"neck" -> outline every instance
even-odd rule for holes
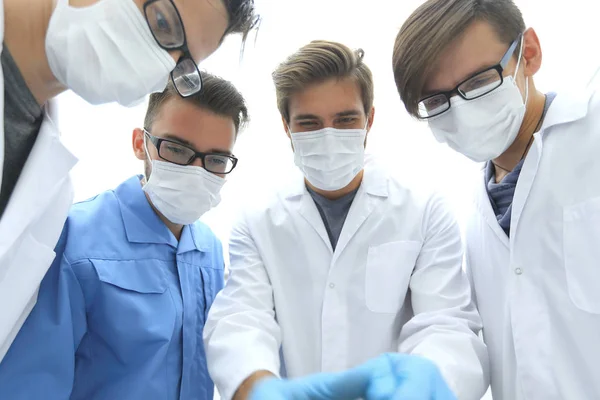
[[[530,87],[530,92],[536,93],[529,100],[524,118],[518,134],[512,145],[500,156],[493,160],[496,172],[496,180],[501,181],[504,176],[514,169],[517,165],[527,153],[534,134],[541,125],[541,119],[544,113],[545,99],[545,95]]]
[[[353,180],[345,187],[341,189],[333,191],[327,191],[316,188],[305,179],[306,185],[313,191],[330,200],[336,200],[358,189],[361,183],[363,178],[364,170],[361,170]]]
[[[180,240],[183,228],[183,225],[175,224],[170,221],[154,206],[147,193],[144,193],[147,199],[147,200],[151,207],[161,220],[167,227],[172,233],[178,241]],[[142,187],[145,183],[145,177],[141,181]]]
[[[40,105],[44,105],[49,100],[67,89],[58,82],[51,71],[46,57],[45,44],[46,33],[54,7],[54,0],[4,0],[5,26],[4,43],[10,52],[28,87]]]

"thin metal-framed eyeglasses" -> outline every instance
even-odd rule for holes
[[[175,88],[182,97],[188,97],[199,92],[202,88],[202,79],[200,71],[189,50],[183,22],[180,13],[172,0],[149,0],[144,3],[144,14],[149,27],[156,41],[163,50],[170,51],[181,51],[182,55],[171,73],[171,79]]]
[[[212,173],[221,175],[230,174],[237,164],[238,159],[232,155],[217,153],[208,153],[198,152],[193,149],[173,140],[153,136],[148,130],[144,128],[144,133],[152,144],[157,148],[159,158],[171,163],[184,166],[192,164],[198,157],[202,162],[203,168]]]
[[[426,97],[421,100],[418,105],[418,117],[421,119],[428,119],[442,114],[448,111],[451,107],[451,97],[457,95],[466,100],[474,100],[490,93],[498,88],[503,84],[504,80],[503,72],[514,53],[521,40],[522,35],[519,35],[512,43],[498,64],[478,72],[474,74],[460,83],[452,90],[444,92],[440,92]]]

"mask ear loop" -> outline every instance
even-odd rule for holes
[[[143,135],[144,149],[149,163],[152,164],[152,160],[151,160],[147,146],[147,135],[145,130],[143,130]],[[148,177],[144,175],[144,179],[147,184],[148,181]]]
[[[520,46],[520,52],[519,54],[518,61],[515,72],[512,78],[516,80],[516,78],[520,65],[523,54],[524,35],[521,35]]]
[[[148,160],[151,164],[152,160],[150,156],[149,153],[147,146],[147,135],[145,130],[143,130],[144,134],[143,139],[144,143],[144,147],[147,158],[148,156]]]
[[[516,79],[523,55],[524,36],[522,35],[521,34],[520,48],[520,52],[517,65],[515,72],[513,76],[513,80],[516,85]],[[524,104],[527,105],[528,101],[528,97],[529,93],[528,88],[528,77],[526,77],[525,86],[525,97]]]

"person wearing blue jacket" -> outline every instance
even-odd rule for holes
[[[0,365],[0,399],[90,400],[117,399],[137,400],[156,399],[213,400],[214,386],[208,374],[202,339],[202,332],[209,308],[224,282],[224,264],[221,243],[207,226],[198,221],[200,216],[218,203],[220,189],[237,162],[232,152],[238,133],[248,121],[248,114],[244,99],[232,84],[215,76],[203,73],[203,90],[186,98],[180,96],[171,83],[164,92],[151,95],[143,128],[134,129],[132,142],[135,156],[144,162],[146,174],[132,177],[117,187],[72,207],[55,251],[56,256],[40,287],[37,303]]]

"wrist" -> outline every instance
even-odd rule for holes
[[[259,371],[252,373],[249,377],[245,379],[236,391],[233,397],[233,400],[247,400],[250,398],[250,394],[256,385],[260,382],[264,380],[276,378],[274,374],[268,371]]]

